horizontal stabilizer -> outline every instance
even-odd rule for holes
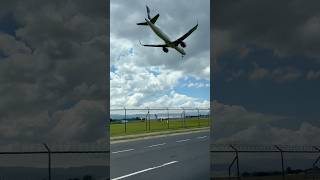
[[[144,23],[137,23],[137,25],[148,25],[147,22],[142,22]]]

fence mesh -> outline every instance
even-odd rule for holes
[[[147,108],[143,109],[139,108],[135,109],[124,108],[122,109],[110,109],[111,122],[110,126],[111,136],[116,136],[129,134],[144,133],[162,131],[170,130],[191,128],[202,127],[209,127],[209,108]]]
[[[109,175],[109,153],[107,145],[97,144],[66,145],[57,145],[38,144],[34,145],[19,145],[8,147],[4,147],[0,148],[0,180],[56,180],[85,179],[83,178],[99,180],[108,179]]]
[[[232,144],[227,145],[225,144],[211,144],[211,175],[212,179],[283,179],[320,179],[320,171],[319,166],[320,152],[318,146],[294,145],[254,145]]]

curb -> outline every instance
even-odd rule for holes
[[[181,130],[169,131],[153,132],[133,135],[129,135],[114,137],[110,137],[110,144],[133,141],[145,139],[149,139],[161,137],[178,135],[194,133],[201,132],[209,131],[210,128],[209,127],[206,127],[202,128],[184,129]]]

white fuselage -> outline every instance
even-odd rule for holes
[[[167,46],[175,49],[180,53],[183,55],[185,55],[186,54],[184,50],[180,47],[171,42],[170,38],[163,32],[162,33],[161,29],[154,24],[149,21],[150,20],[145,19],[149,26],[157,36],[163,40]]]

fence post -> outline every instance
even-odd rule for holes
[[[186,128],[186,110],[184,108],[184,128]]]
[[[125,116],[124,120],[125,130],[125,134],[127,131],[127,123],[126,112],[126,108],[124,107]]]
[[[150,111],[149,113],[150,109],[148,107],[148,116],[149,118],[148,123],[148,127],[149,133],[151,129],[150,125],[151,127],[150,123],[150,119],[151,121],[150,116]]]
[[[145,127],[146,133],[148,130],[147,126],[148,124],[148,118],[149,110],[146,115],[145,122]]]
[[[183,128],[183,108],[181,108],[182,110],[180,117],[181,121],[181,128]]]
[[[313,168],[316,168],[316,164],[319,162],[320,158],[320,156],[318,156],[318,157],[313,164]],[[320,149],[318,147],[314,146],[312,147],[315,148],[319,153],[320,151]]]
[[[46,145],[48,144],[44,143],[43,144],[46,149],[48,153],[48,179],[51,180],[51,153],[50,148]]]
[[[228,172],[229,178],[227,179],[231,179],[231,168],[236,160],[237,160],[237,156],[235,156],[228,168]]]
[[[211,120],[210,116],[211,118],[211,111],[209,107],[208,118],[208,126],[210,127]]]
[[[180,115],[181,125],[181,129],[183,126],[183,118],[182,113],[183,115],[182,111]]]
[[[199,108],[197,108],[198,116],[198,127],[200,127],[200,115]]]
[[[167,108],[168,121],[167,122],[167,127],[169,130],[169,108]]]
[[[240,180],[240,175],[239,162],[238,149],[237,150],[234,146],[230,145],[231,148],[235,151],[236,155],[235,160],[236,158],[237,168],[237,179]]]
[[[282,180],[285,180],[285,175],[284,166],[283,151],[279,146],[275,145],[274,145],[279,151],[281,155],[282,170]]]

